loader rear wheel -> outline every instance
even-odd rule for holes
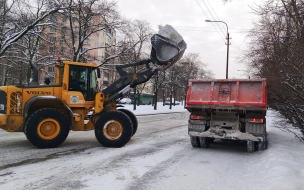
[[[119,111],[120,111],[128,115],[128,116],[131,120],[133,125],[133,132],[132,136],[136,133],[138,126],[138,122],[136,117],[133,113],[133,112],[130,111],[125,109],[119,109]]]
[[[190,140],[192,147],[197,148],[195,147],[200,147],[199,137],[194,136],[190,136]]]
[[[132,136],[133,132],[133,126],[132,121],[128,116],[128,115],[120,111],[116,110],[117,111],[110,111],[103,114],[99,117],[95,125],[95,135],[100,144],[101,144],[106,147],[112,147],[119,148],[123,146],[128,143]]]
[[[39,110],[38,110],[32,114],[26,122],[24,132],[28,140],[34,145],[39,148],[53,148],[58,146],[64,142],[68,135],[69,131],[69,122],[67,118],[61,111],[51,108],[44,108]]]

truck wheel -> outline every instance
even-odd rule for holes
[[[123,146],[127,143],[128,143],[132,136],[133,132],[133,127],[132,122],[128,115],[120,111],[116,110],[114,111],[110,111],[105,113],[100,116],[95,124],[95,135],[100,144],[101,144],[106,147],[112,147],[119,148]]]
[[[192,147],[197,148],[195,147],[200,147],[199,138],[198,137],[190,136],[190,140]]]
[[[201,137],[199,138],[200,146],[203,148],[209,148],[210,144],[210,139],[207,137]]]
[[[263,135],[262,134],[263,140],[259,142],[258,143],[258,150],[265,150],[269,147],[268,146],[267,134]]]
[[[254,141],[247,141],[247,152],[251,153],[255,152],[257,148],[256,149],[256,144],[258,144]]]
[[[69,131],[69,121],[65,115],[61,111],[51,108],[44,108],[39,110],[38,110],[31,115],[26,122],[24,132],[28,140],[34,145],[39,148],[53,148],[58,146],[65,141],[68,135]]]
[[[119,111],[121,111],[126,114],[127,114],[127,116],[131,119],[133,126],[133,132],[132,136],[136,133],[138,126],[138,122],[136,117],[133,112],[130,111],[125,109],[119,109]]]
[[[196,148],[196,147],[200,147],[200,145],[199,138],[194,136],[190,136],[191,145]]]

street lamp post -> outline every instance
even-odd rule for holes
[[[229,45],[230,45],[229,41],[230,37],[229,39],[228,25],[223,21],[218,21],[204,20],[207,22],[220,22],[225,24],[227,28],[227,53],[226,68],[226,79],[228,79],[228,67],[229,53]]]

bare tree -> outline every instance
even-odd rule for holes
[[[186,93],[187,88],[189,79],[208,78],[212,78],[213,76],[212,72],[206,69],[206,65],[200,60],[199,54],[195,53],[189,53],[184,55],[182,59],[177,62],[177,63],[167,70],[152,78],[152,81],[155,87],[154,89],[155,91],[154,93],[159,95],[163,97],[162,99],[164,102],[167,96],[175,99],[173,100],[183,100]]]
[[[299,128],[304,136],[304,111],[301,103],[304,99],[304,92],[303,88],[304,76],[303,72],[304,70],[304,57],[303,53],[304,49],[304,1],[288,0],[272,0],[267,2],[262,6],[255,8],[256,14],[260,15],[260,19],[252,33],[251,32],[252,42],[247,58],[251,60],[250,65],[256,72],[256,76],[267,78],[268,88],[268,102],[271,107],[279,112],[295,127]],[[298,138],[304,140],[302,136]]]
[[[0,73],[1,79],[1,85],[5,85],[6,81],[6,77],[9,73],[8,67],[13,67],[14,63],[21,63],[18,61],[12,61],[11,55],[12,56],[16,56],[16,54],[8,53],[7,50],[12,50],[18,41],[26,35],[30,33],[33,34],[33,30],[38,26],[46,25],[47,23],[41,22],[47,17],[57,12],[64,8],[57,5],[51,9],[47,9],[47,3],[43,4],[43,6],[39,7],[32,7],[33,10],[36,10],[35,15],[37,16],[34,18],[24,17],[24,11],[28,1],[16,0],[9,1],[5,0],[1,0],[0,3],[0,58],[2,61],[1,65],[2,73]]]
[[[211,78],[214,76],[213,75],[212,71],[211,71],[206,68],[206,64],[202,62],[200,57],[199,54],[195,53],[188,53],[177,63],[176,67],[178,67],[179,68],[177,77],[179,77],[175,80],[180,82],[177,83],[179,88],[181,88],[181,93],[182,91],[184,95],[186,92],[188,84],[188,80],[191,79],[207,78]]]
[[[125,27],[120,30],[121,32],[119,36],[119,45],[118,52],[121,52],[118,62],[122,63],[132,63],[140,61],[149,58],[150,53],[151,49],[150,44],[150,39],[154,33],[151,28],[150,24],[145,21],[140,20],[136,20],[132,22],[130,21]],[[139,67],[129,68],[127,71],[131,73],[141,72],[142,70],[146,69],[145,66],[137,66]],[[146,83],[138,86],[134,88],[134,92],[137,92],[139,95],[146,87]]]
[[[57,49],[57,52],[63,53],[64,57],[73,61],[96,61],[102,64],[112,59],[116,58],[115,51],[113,51],[107,56],[105,56],[101,59],[94,50],[103,49],[116,49],[115,31],[124,25],[125,21],[122,19],[117,11],[117,7],[115,2],[111,2],[104,0],[67,0],[61,1],[57,0],[56,3],[64,5],[68,7],[56,15],[52,19],[55,24],[55,30],[59,30],[61,32],[60,40],[57,40],[56,47],[62,47],[66,48],[65,53]],[[96,40],[92,42],[92,39],[101,39],[102,35],[106,35],[113,40],[100,43]],[[88,40],[92,43],[87,46]]]

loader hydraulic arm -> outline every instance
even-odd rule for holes
[[[116,69],[120,77],[118,80],[113,83],[108,87],[102,91],[104,95],[109,95],[109,99],[105,102],[105,104],[109,102],[110,101],[114,100],[121,96],[131,88],[133,88],[137,85],[147,82],[158,70],[157,68],[152,68],[151,65],[154,62],[153,59],[148,59],[137,62],[118,66],[116,66]],[[145,70],[141,72],[128,73],[122,69],[129,68],[134,68],[141,65],[145,65]]]
[[[150,57],[150,59],[143,60],[138,62],[127,64],[121,66],[117,66],[116,69],[120,77],[120,78],[108,87],[102,91],[107,98],[103,105],[105,105],[121,96],[137,85],[144,83],[150,79],[159,69],[164,70],[168,68],[178,61],[182,56],[187,46],[187,45],[183,39],[175,30],[171,25],[167,25],[163,27],[159,26],[159,32],[151,37],[151,43],[152,47]],[[128,68],[135,67],[145,65],[145,70],[141,72],[128,73],[122,69]]]

